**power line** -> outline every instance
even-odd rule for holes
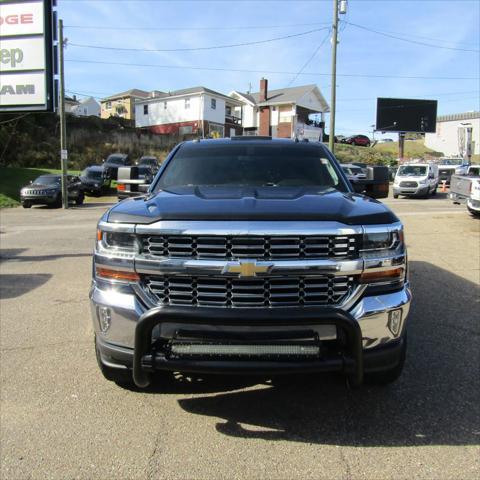
[[[410,39],[404,38],[384,32],[367,27],[357,24],[350,22],[345,22],[347,24],[358,28],[364,30],[380,35],[409,43],[425,46],[436,48],[451,50],[460,51],[480,53],[480,50],[460,48],[456,47],[451,47],[433,44]]]
[[[69,42],[67,45],[77,47],[107,50],[122,51],[131,51],[154,52],[170,52],[193,51],[201,51],[237,47],[254,45],[263,44],[286,39],[308,35],[309,34],[327,29],[328,27],[314,29],[309,31],[263,40],[233,44],[219,45],[204,47],[179,48],[169,49],[154,49],[136,48],[116,47],[112,47],[95,45],[91,45],[72,43]]]
[[[147,67],[169,69],[192,70],[217,71],[235,73],[275,74],[284,75],[294,75],[298,72],[286,71],[253,70],[245,69],[222,68],[214,67],[192,66],[166,65],[157,64],[137,63],[113,62],[89,60],[75,59],[66,59],[65,62],[111,65],[134,67]],[[480,80],[478,77],[426,76],[413,76],[397,75],[375,74],[337,74],[337,76],[345,77],[364,78],[383,78],[406,79],[445,80]],[[330,73],[310,72],[302,72],[301,75],[314,76],[330,76]]]
[[[325,37],[318,46],[313,53],[301,68],[295,76],[289,83],[287,86],[287,88],[295,82],[299,75],[301,75],[304,70],[310,63],[317,54],[318,52],[328,39],[330,35],[331,31],[331,29],[329,29],[326,36]]]
[[[245,30],[287,28],[296,27],[329,25],[329,22],[315,22],[313,23],[302,23],[278,25],[272,25],[230,26],[226,27],[212,26],[168,26],[156,27],[136,26],[132,27],[104,26],[78,25],[68,25],[64,28],[75,29],[91,29],[100,31],[103,30],[115,30],[113,31],[124,30],[160,31],[171,30],[198,30],[202,31],[207,30],[224,30],[228,31],[233,30]]]

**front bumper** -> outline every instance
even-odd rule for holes
[[[415,196],[422,196],[426,194],[429,190],[429,189],[428,185],[420,185],[417,187],[402,187],[394,185],[393,187],[393,191],[394,195]]]
[[[94,282],[90,293],[92,317],[101,361],[109,367],[124,368],[133,368],[136,383],[140,386],[149,384],[149,372],[157,369],[206,373],[255,373],[259,374],[325,371],[342,371],[351,376],[353,382],[360,383],[364,371],[376,371],[390,368],[398,362],[402,344],[402,339],[411,300],[411,294],[408,284],[397,291],[380,295],[364,295],[347,312],[337,308],[315,307],[272,309],[231,309],[196,307],[160,307],[148,309],[143,305],[129,286],[113,287]],[[234,333],[240,333],[247,338],[256,332],[286,333],[305,329],[314,330],[320,343],[328,342],[332,337],[332,327],[335,339],[343,336],[345,343],[345,354],[328,356],[313,360],[290,361],[250,360],[172,359],[159,350],[152,352],[152,339],[170,341],[180,329],[203,331],[208,339],[214,333],[224,338]],[[100,330],[98,312],[100,307],[109,307],[111,319],[110,327],[105,334]],[[401,324],[394,334],[389,326],[391,310],[401,310]]]

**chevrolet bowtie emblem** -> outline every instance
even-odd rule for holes
[[[254,261],[242,261],[238,262],[231,262],[226,265],[222,273],[238,273],[240,277],[254,277],[260,273],[267,273],[270,269],[272,265],[270,264],[265,264],[259,265]]]

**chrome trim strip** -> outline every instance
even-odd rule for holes
[[[363,234],[363,226],[350,226],[337,222],[307,221],[159,221],[154,223],[146,225],[136,225],[135,232],[139,234],[184,235],[210,235],[233,236],[257,236],[312,235],[344,235]]]
[[[135,270],[134,258],[123,258],[112,256],[103,255],[95,252],[94,256],[94,260],[95,266],[114,269],[115,270],[130,272],[134,272]]]
[[[103,231],[117,232],[130,233],[135,233],[135,224],[117,223],[107,222],[103,221],[99,221],[97,228]]]
[[[395,222],[395,223],[383,225],[382,224],[376,225],[369,225],[363,226],[363,233],[367,234],[376,233],[392,232],[402,230],[403,226],[401,222]]]
[[[256,261],[256,267],[268,267],[266,272],[257,274],[257,277],[279,275],[291,275],[296,274],[305,275],[330,274],[335,276],[360,274],[363,269],[363,259],[341,261],[329,260],[280,260],[258,261],[258,259],[242,259],[241,262]],[[224,273],[227,265],[234,263],[230,260],[214,260],[171,258],[159,259],[158,257],[150,258],[147,256],[137,256],[135,259],[135,269],[137,273],[148,274],[209,275],[219,275],[224,276],[229,275],[237,278],[238,274],[228,274]]]

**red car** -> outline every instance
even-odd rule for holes
[[[341,143],[349,144],[359,146],[364,146],[369,147],[371,143],[369,138],[367,136],[363,135],[353,135],[342,140]]]

